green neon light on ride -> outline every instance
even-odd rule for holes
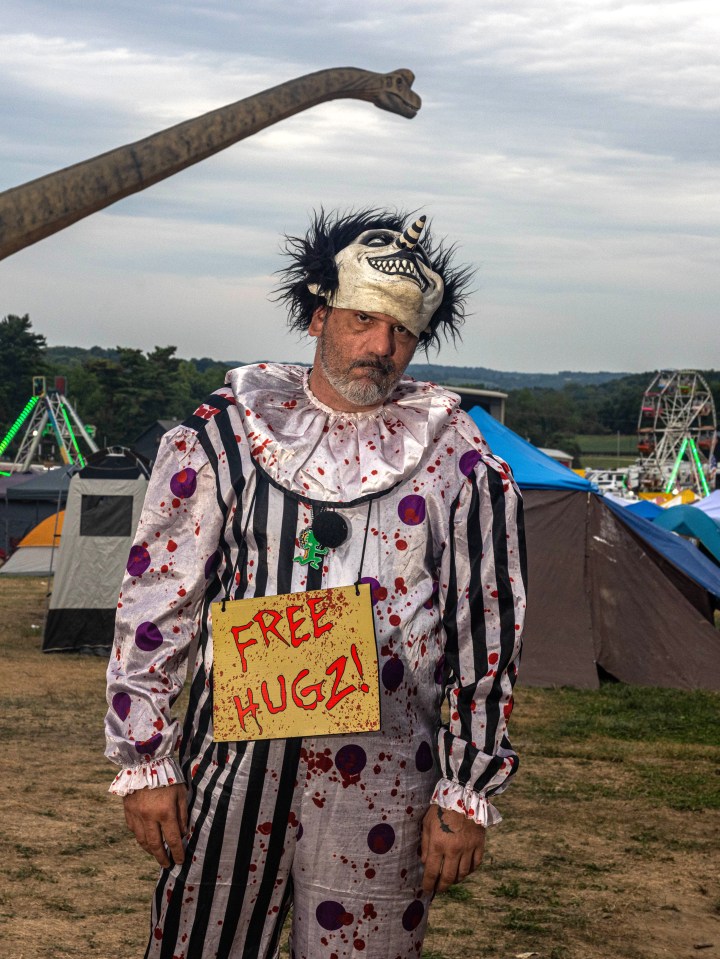
[[[708,496],[710,492],[704,473],[697,446],[694,440],[690,437],[690,446],[700,479],[701,486],[705,496]]]
[[[4,452],[10,444],[21,427],[23,423],[38,402],[39,397],[33,396],[28,402],[0,444],[0,455]]]
[[[677,457],[669,480],[664,491],[666,493],[671,493],[686,449],[688,444],[688,436],[683,439],[680,451]]]
[[[64,404],[60,404],[60,408],[73,445],[76,452],[78,461],[81,467],[85,467],[85,462],[82,455],[69,419]]]

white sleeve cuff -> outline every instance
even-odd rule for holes
[[[476,792],[469,786],[465,786],[447,779],[441,779],[436,787],[430,802],[439,806],[444,809],[452,810],[463,815],[484,827],[496,825],[502,821],[502,817],[498,811],[487,799]]]
[[[165,757],[131,767],[124,768],[117,775],[109,788],[109,792],[120,796],[124,796],[145,788],[153,788],[185,782],[180,769],[176,761],[170,757]]]

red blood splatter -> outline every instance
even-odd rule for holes
[[[365,870],[365,874],[366,878],[371,879],[375,877],[376,873],[374,869],[370,868],[369,868]]]
[[[171,552],[174,552],[177,548],[177,544],[173,540],[169,540],[167,544],[166,549]]]
[[[156,927],[154,931],[154,935],[156,939],[161,940],[163,937],[163,932],[161,928]]]
[[[258,825],[257,831],[263,835],[270,835],[272,828],[272,823],[269,821]]]
[[[493,652],[488,656],[488,660],[489,664],[494,664],[498,662],[499,656],[498,654]]]
[[[184,597],[186,594],[186,590],[183,588],[182,588],[177,591],[177,595],[181,597]]]
[[[389,617],[389,621],[391,625],[395,626],[399,626],[401,622],[401,621],[400,617],[394,614]]]
[[[153,724],[154,728],[155,728],[159,731],[163,729],[164,727],[164,723],[162,719],[158,718]]]
[[[407,542],[401,539],[398,539],[395,545],[398,550],[403,550],[407,549]]]
[[[175,497],[172,501],[172,506],[177,509],[180,505],[180,499],[176,498]]]

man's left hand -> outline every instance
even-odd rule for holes
[[[444,809],[437,805],[431,805],[423,820],[422,837],[422,862],[424,866],[423,891],[427,893],[443,893],[452,885],[462,880],[481,865],[485,842],[485,827],[452,810]]]

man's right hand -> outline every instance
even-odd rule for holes
[[[174,864],[181,864],[184,860],[184,851],[182,839],[187,832],[188,825],[187,808],[187,791],[184,783],[175,785],[141,789],[124,797],[124,810],[126,822],[129,828],[133,832],[138,843],[145,851],[154,856],[161,866],[168,868],[171,864],[164,843],[168,845]]]

